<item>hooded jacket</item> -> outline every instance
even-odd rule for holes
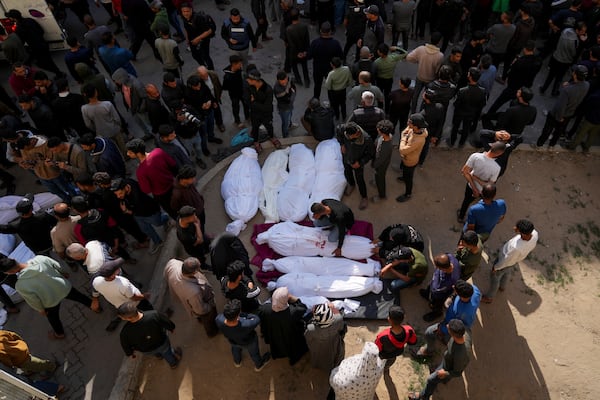
[[[110,87],[107,83],[106,78],[101,74],[95,74],[93,70],[85,63],[77,63],[75,66],[75,70],[79,76],[82,82],[81,87],[82,89],[85,85],[90,84],[96,88],[98,95],[98,100],[103,101],[114,101],[114,95]]]
[[[90,154],[98,172],[107,172],[111,177],[125,176],[125,166],[122,155],[119,152],[115,144],[111,140],[100,137],[95,137],[95,148],[90,153]]]
[[[418,63],[417,78],[419,80],[427,83],[435,80],[436,74],[444,59],[444,56],[438,47],[432,44],[426,44],[418,47],[412,51],[407,55],[406,60],[413,63]]]
[[[553,54],[553,58],[557,61],[564,64],[572,64],[576,59],[578,42],[579,40],[578,36],[576,32],[573,28],[567,28],[561,33],[556,49]]]
[[[44,256],[36,256],[27,262],[27,266],[19,274],[15,289],[22,297],[33,309],[39,312],[57,305],[67,296],[72,287],[71,283],[62,275],[62,270],[59,264],[51,258]]]

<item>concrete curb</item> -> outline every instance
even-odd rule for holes
[[[149,287],[152,291],[151,302],[156,310],[161,310],[163,308],[168,287],[163,277],[164,266],[169,260],[177,255],[180,245],[177,238],[175,229],[173,228],[168,233],[161,253],[155,265],[154,273]],[[108,400],[133,400],[138,392],[138,386],[139,376],[141,369],[143,356],[140,355],[134,359],[128,357],[124,357],[110,395]],[[208,184],[239,155],[238,151],[218,163],[214,167],[209,170],[198,180],[197,187],[201,193]],[[287,146],[298,143],[311,144],[317,143],[315,139],[311,136],[298,136],[283,139],[279,139],[283,146]],[[264,149],[272,149],[273,145],[268,141],[262,144]]]

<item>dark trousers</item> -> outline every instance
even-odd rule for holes
[[[325,74],[324,74],[317,72],[313,72],[314,85],[313,92],[313,97],[319,99],[320,99],[320,96],[322,84],[325,77]]]
[[[563,121],[558,121],[549,113],[547,116],[542,132],[540,136],[537,140],[537,146],[543,146],[550,136],[549,146],[552,146],[556,145],[561,136],[564,134],[566,126],[567,126],[571,118],[569,117],[563,118]]]
[[[394,47],[398,43],[398,39],[401,33],[402,37],[402,48],[406,50],[408,49],[408,30],[405,30],[397,31],[393,29],[392,32],[392,44]]]
[[[516,98],[516,94],[518,89],[515,89],[510,87],[506,87],[496,99],[490,108],[488,109],[487,114],[491,114],[496,113],[499,108],[504,104]]]
[[[459,130],[460,129],[460,136],[459,145],[464,145],[470,134],[472,130],[473,121],[477,119],[467,116],[458,116],[454,113],[452,121],[452,125],[451,136],[450,141],[453,146],[456,141]],[[462,129],[459,128],[462,124]]]
[[[362,198],[367,198],[367,191],[365,182],[364,177],[364,169],[362,166],[358,168],[354,169],[349,164],[344,164],[344,174],[347,181],[350,186],[358,185],[359,192]]]
[[[23,63],[27,65],[32,65],[33,62],[40,68],[51,72],[57,75],[62,75],[63,73],[58,67],[53,60],[49,49],[43,49],[37,48],[30,51],[28,59]]]
[[[2,287],[1,284],[6,284],[14,289],[15,285],[17,281],[17,276],[13,274],[7,275],[1,274],[5,276],[0,285],[0,300],[6,307],[11,308],[15,308],[16,306],[10,297]]]
[[[209,51],[210,51],[209,45],[204,43],[198,46],[191,46],[191,50],[192,56],[196,61],[199,65],[206,66],[210,70],[214,70],[214,64],[212,59],[211,59]]]
[[[333,111],[336,119],[339,119],[341,114],[342,121],[347,119],[346,100],[346,89],[336,90],[338,91],[330,90],[328,92],[328,96],[330,103],[331,108]]]
[[[549,88],[550,84],[554,79],[554,82],[552,88],[552,94],[558,93],[559,85],[560,85],[565,74],[571,65],[570,63],[562,63],[558,61],[553,57],[551,57],[549,63],[549,71],[547,76],[541,88],[542,93]]]
[[[128,214],[120,214],[116,216],[111,215],[116,221],[120,228],[135,238],[136,241],[140,242],[144,242],[149,239],[146,234],[142,232],[138,224],[135,220],[133,216]]]
[[[492,58],[492,64],[498,68],[501,62],[503,62],[505,55],[504,53],[488,53],[490,52],[486,53],[489,54]]]
[[[377,188],[378,192],[378,196],[381,198],[386,198],[386,172],[388,168],[388,165],[386,165],[375,169],[375,181]]]
[[[350,50],[357,42],[360,37],[356,37],[352,36],[354,37],[347,37],[346,42],[344,46],[343,52],[344,56],[344,61],[345,61]],[[353,60],[354,62],[358,61],[359,57],[359,50],[360,49],[356,48],[355,55]]]
[[[268,23],[266,15],[264,13],[262,14],[258,14],[260,15],[254,14],[254,15],[257,21],[257,28],[255,34],[255,36],[257,39],[262,36],[263,42],[267,36]]]
[[[269,139],[274,137],[274,133],[272,121],[272,114],[269,116],[254,115],[255,113],[251,115],[252,130],[251,128],[251,136],[256,143],[259,138],[259,131],[260,125],[264,125],[265,129],[266,128]]]
[[[152,32],[148,28],[143,30],[135,30],[134,33],[130,48],[130,50],[133,54],[135,58],[145,40],[151,48],[155,57],[160,60],[160,56],[159,56],[154,44],[156,38]]]
[[[309,85],[310,81],[308,70],[307,60],[304,58],[302,59],[298,58],[294,58],[291,62],[291,66],[295,79],[298,84],[302,84]],[[304,82],[300,77],[298,65],[302,67],[303,76],[304,78]]]
[[[515,49],[507,48],[506,52],[504,56],[504,64],[502,76],[502,80],[506,80],[510,69],[510,67],[513,61],[517,56],[521,50],[519,49]]]
[[[411,101],[411,113],[415,113],[417,108],[418,103],[421,97],[421,93],[426,86],[427,86],[428,82],[425,82],[418,79],[415,79],[414,93],[412,98]]]
[[[113,6],[112,2],[110,3],[101,3],[103,2],[99,3],[103,6],[110,17],[109,22],[108,20],[107,24],[113,21],[115,22],[118,28],[122,30],[123,28],[122,21],[119,15],[114,15],[113,12]]]
[[[376,83],[378,87],[382,90],[384,97],[384,109],[386,114],[390,113],[389,112],[389,95],[391,91],[393,83],[393,78],[388,79],[386,78],[377,78]]]
[[[60,319],[60,308],[61,302],[55,306],[49,308],[45,308],[47,318],[54,331],[58,335],[64,335],[64,329],[62,323]],[[70,291],[65,298],[74,301],[78,302],[90,309],[92,300],[74,288],[72,287]]]
[[[403,179],[405,184],[405,195],[409,197],[412,193],[413,183],[414,173],[416,166],[409,167],[403,164],[401,166]]]
[[[216,324],[215,319],[217,315],[216,307],[213,305],[208,313],[197,317],[198,321],[203,324],[203,326],[208,337],[213,337],[217,335],[219,331],[218,327]]]
[[[217,125],[218,126],[223,125],[223,120],[222,111],[220,106],[221,105],[217,103],[217,107],[213,109],[214,116],[214,120]]]
[[[429,137],[425,142],[424,146],[421,151],[419,158],[419,160],[418,165],[422,166],[428,154],[430,146],[430,142]]]
[[[232,106],[232,112],[234,117],[235,123],[239,124],[241,122],[240,117],[240,104],[241,102],[243,108],[244,114],[244,119],[248,119],[250,113],[248,105],[243,101],[243,97],[239,97],[230,93],[230,98]]]
[[[159,195],[157,194],[153,194],[155,199],[157,200],[163,209],[170,217],[176,221],[177,219],[178,210],[173,210],[170,204],[173,190],[171,187],[167,192]]]
[[[462,220],[465,216],[468,208],[471,203],[472,203],[479,198],[473,196],[473,191],[469,185],[468,182],[465,187],[465,189],[464,198],[459,211],[459,215],[458,215]]]

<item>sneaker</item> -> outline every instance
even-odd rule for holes
[[[241,361],[238,363],[237,364],[234,360],[234,365],[236,368],[240,368],[242,365]]]
[[[268,352],[264,354],[262,358],[262,362],[260,367],[256,367],[253,369],[257,372],[260,372],[271,360],[271,354]]]
[[[398,196],[396,199],[397,202],[405,202],[411,199],[411,195],[400,195],[402,196]]]
[[[362,198],[359,204],[359,210],[363,210],[367,208],[368,204],[368,199],[366,198]]]
[[[152,242],[151,246],[150,247],[150,254],[153,255],[157,253],[162,247],[164,243],[164,241],[160,241],[162,242],[156,243]]]
[[[347,187],[345,189],[344,193],[346,196],[350,196],[353,192],[355,188],[355,186],[351,185],[347,185]]]
[[[295,123],[291,123],[289,127],[290,130],[293,130],[298,128],[299,126],[299,125]]]

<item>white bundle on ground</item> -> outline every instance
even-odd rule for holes
[[[16,245],[16,239],[15,235],[11,234],[0,234],[0,253],[1,253],[5,256],[7,256],[15,249]]]
[[[23,199],[23,196],[11,195],[0,197],[0,224],[6,224],[15,219],[19,216],[15,209],[18,202]],[[56,204],[62,202],[62,199],[58,196],[49,192],[42,193],[38,193],[34,195],[33,207],[33,211],[36,212],[41,209],[44,210],[50,208]]]
[[[258,197],[263,185],[261,171],[256,151],[252,148],[247,147],[241,150],[241,155],[236,158],[231,164],[226,172],[221,185],[221,194],[225,202],[225,209],[227,213],[232,220],[239,220],[246,222],[253,218],[258,209]]]
[[[345,276],[319,276],[307,273],[290,273],[279,277],[276,282],[276,288],[286,286],[295,296],[322,296],[330,298],[335,298],[358,297],[371,292],[378,294],[383,290],[383,283],[379,278],[371,277]]]
[[[313,203],[321,201],[328,198],[340,200],[343,194],[346,184],[346,180],[344,174],[344,169],[341,151],[339,142],[335,139],[330,139],[320,142],[316,149],[315,156],[315,166],[316,172],[315,183],[313,187],[308,206],[308,213],[311,217],[310,207]]]
[[[309,206],[309,196],[313,188],[315,176],[315,164],[313,152],[303,144],[295,144],[291,146],[289,158],[289,175],[288,179],[282,187],[277,198],[277,209],[280,219],[284,221],[292,221],[297,222],[302,220],[306,217]]]
[[[324,231],[320,228],[308,227],[297,224],[290,221],[286,221],[274,225],[266,231],[258,235],[256,240],[258,244],[263,244],[268,243],[269,247],[282,256],[315,256],[332,257],[332,252],[337,248],[337,242],[328,242],[328,235],[329,231]],[[346,235],[342,248],[342,256],[348,258],[355,260],[360,260],[369,258],[372,253],[371,249],[374,247],[370,239],[360,236]]]
[[[334,258],[291,256],[278,259],[266,259],[263,261],[262,270],[266,272],[276,270],[283,273],[311,273],[317,275],[354,276],[365,276],[369,277],[378,276],[381,268],[380,263],[368,258],[365,263],[345,258]]]
[[[37,255],[31,251],[25,244],[26,243],[22,242],[7,256],[13,259],[20,263],[25,263]]]
[[[279,222],[279,215],[277,211],[277,200],[278,194],[283,184],[287,181],[289,174],[287,170],[290,147],[272,152],[265,161],[262,168],[263,188],[259,196],[259,207],[265,219],[265,223],[270,223]]]

